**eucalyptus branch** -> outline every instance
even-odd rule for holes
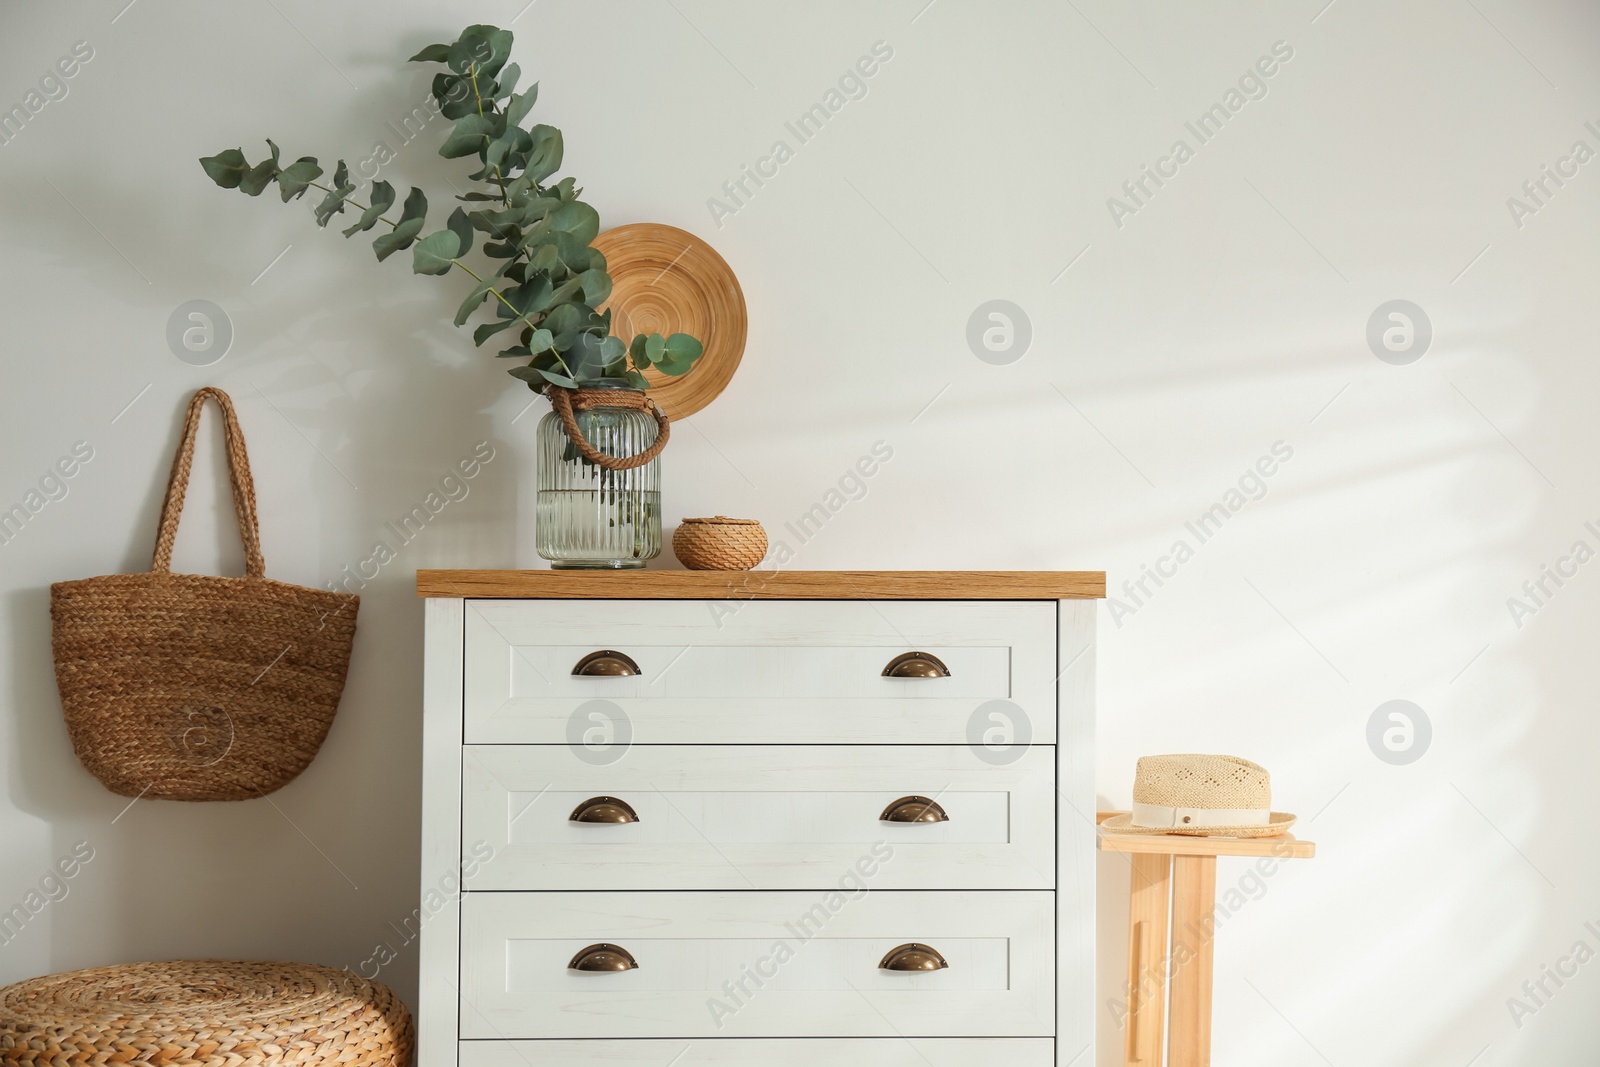
[[[684,375],[704,352],[699,341],[687,334],[636,336],[629,345],[610,335],[610,318],[596,310],[611,294],[612,280],[592,246],[600,231],[600,217],[567,177],[546,185],[561,168],[564,146],[560,130],[545,124],[521,126],[537,98],[537,84],[515,93],[516,68],[504,77],[514,38],[509,30],[473,24],[454,43],[427,45],[411,59],[447,66],[432,82],[440,113],[456,125],[438,152],[450,160],[476,155],[483,165],[471,180],[483,182],[483,189],[465,193],[443,227],[424,234],[429,204],[424,190],[412,186],[396,217],[386,213],[396,205],[396,192],[387,181],[376,181],[367,205],[356,199],[346,163],[340,159],[329,183],[315,181],[325,173],[315,157],[303,156],[290,163],[281,162],[278,146],[269,140],[270,157],[252,164],[238,147],[199,160],[206,173],[217,185],[256,197],[275,185],[286,203],[314,188],[324,195],[312,213],[323,228],[349,204],[362,214],[344,235],[371,231],[380,221],[390,228],[371,239],[378,260],[410,248],[415,273],[444,275],[457,266],[477,283],[457,309],[455,323],[462,326],[493,296],[497,321],[477,328],[476,344],[509,329],[529,337],[502,350],[501,356],[528,357],[528,363],[511,371],[535,390],[604,380],[644,388],[643,371],[653,369],[668,375]],[[505,261],[494,274],[480,274],[465,262],[483,232],[487,255]],[[535,337],[546,338],[540,351],[532,352]]]
[[[470,83],[474,97],[479,118],[484,117],[483,106],[483,99],[478,87],[477,76],[477,64],[471,64],[468,71]],[[506,191],[505,179],[498,163],[494,167],[495,178],[500,190],[501,201],[507,207],[511,206]],[[486,142],[490,142],[491,138],[485,133],[484,138]],[[495,110],[494,106],[491,102],[491,112]]]
[[[361,203],[346,195],[341,197],[341,201],[357,208],[364,212],[369,210],[369,206]],[[332,195],[337,191],[314,181],[306,183],[311,187]],[[397,223],[390,220],[385,216],[380,215],[376,221],[381,221],[390,225],[392,229],[397,228]]]
[[[498,299],[506,308],[512,312],[514,319],[525,323],[534,330],[541,328],[540,324],[534,323],[525,313],[521,312],[497,289],[491,286],[487,291]],[[452,258],[451,263],[460,268],[481,284],[484,279],[465,264]],[[555,357],[570,378],[576,378],[571,369],[559,352],[553,349],[549,350]]]

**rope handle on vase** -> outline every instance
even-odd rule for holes
[[[615,471],[630,470],[644,465],[657,457],[667,444],[670,433],[669,419],[663,410],[645,394],[607,390],[573,390],[551,385],[547,390],[552,406],[562,423],[567,436],[584,458],[605,469]],[[586,438],[577,423],[574,410],[601,406],[629,408],[653,414],[658,426],[658,436],[648,448],[630,457],[616,457],[599,451]]]

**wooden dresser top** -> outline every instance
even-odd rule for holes
[[[645,570],[621,571],[540,569],[536,570],[418,570],[417,593],[420,597],[461,598],[599,599],[777,599],[1032,600],[1104,598],[1105,576],[1103,571],[723,571]]]

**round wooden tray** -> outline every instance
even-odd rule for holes
[[[628,344],[637,333],[688,333],[703,342],[705,352],[686,375],[671,378],[648,370],[649,394],[673,420],[686,417],[704,408],[723,391],[740,363],[746,342],[747,314],[743,293],[730,267],[715,250],[697,236],[666,224],[636,223],[616,227],[597,236],[592,245],[603,253],[614,285],[610,298],[599,310],[612,310],[612,333]]]

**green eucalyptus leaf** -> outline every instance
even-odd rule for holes
[[[582,296],[582,282],[576,278],[571,278],[558,286],[552,294],[550,304],[562,304],[571,302]]]
[[[478,24],[467,27],[456,42],[447,49],[447,60],[451,67],[459,73],[476,72],[481,83],[494,77],[504,65],[509,55],[513,40],[513,33],[490,25]]]
[[[626,358],[627,349],[621,338],[614,336],[608,336],[603,340],[602,349],[608,367]]]
[[[690,365],[702,355],[703,349],[701,342],[692,336],[684,333],[674,333],[665,340],[665,352],[670,359]]]
[[[517,324],[521,320],[513,319],[506,319],[495,322],[481,324],[474,331],[473,337],[475,346],[480,346],[490,337]],[[527,355],[527,351],[515,352],[506,351],[498,354],[502,357],[514,355]]]
[[[635,370],[629,370],[626,375],[626,380],[635,388],[643,390],[649,388],[651,383],[644,375]]]
[[[573,304],[559,304],[551,308],[545,321],[545,326],[553,335],[552,345],[556,349],[564,352],[570,349],[574,341],[585,325],[583,313]]]
[[[505,66],[497,80],[494,96],[496,100],[508,97],[513,94],[521,73],[520,68],[516,63],[510,63]]]
[[[480,65],[480,79],[484,74],[493,79],[504,68],[510,53],[514,38],[512,31],[501,29],[493,29],[488,38],[490,50],[489,58]]]
[[[400,222],[394,230],[377,238],[373,244],[374,251],[380,261],[397,251],[407,248],[414,242],[425,221],[419,217]]]
[[[477,112],[477,103],[472,91],[470,79],[458,75],[441,73],[435,76],[431,89],[433,95],[441,106],[441,113],[445,118],[454,120]]]
[[[530,266],[537,269],[553,275],[564,268],[557,250],[553,245],[543,245],[529,259]]]
[[[250,170],[250,166],[244,156],[241,149],[236,148],[223,151],[214,156],[203,157],[199,160],[206,174],[219,186],[226,189],[237,188],[245,174]]]
[[[476,229],[499,236],[505,234],[509,228],[516,226],[522,220],[523,210],[514,208],[504,210],[488,209],[477,209],[466,214],[471,225]]]
[[[654,367],[657,371],[668,376],[680,376],[688,372],[692,367],[692,361],[673,358],[669,355]]]
[[[432,233],[414,244],[413,249],[413,273],[440,275],[448,273],[452,266],[459,243],[459,237],[449,228]]]
[[[443,62],[447,59],[449,52],[449,46],[442,44],[434,44],[425,47],[410,58],[408,62]]]
[[[599,217],[597,212],[591,205],[575,200],[561,204],[550,216],[551,226],[556,231],[569,234],[586,249],[599,233]]]
[[[276,158],[270,158],[257,164],[240,177],[239,189],[251,196],[259,196],[275,178],[279,170]]]
[[[363,212],[356,224],[342,231],[347,238],[357,232],[368,230],[378,221],[379,217],[393,205],[396,195],[394,187],[385,181],[374,182],[371,194],[371,203]]]
[[[486,117],[476,114],[470,114],[457,121],[450,135],[439,149],[439,154],[446,158],[458,158],[478,153],[484,147],[493,128],[493,122]]]
[[[488,167],[499,167],[505,171],[522,167],[532,146],[532,137],[527,131],[513,128],[506,131],[489,143],[483,157]]]
[[[342,185],[329,191],[314,210],[315,221],[319,227],[326,227],[332,216],[343,212],[348,197],[356,188],[352,185]]]
[[[598,306],[608,298],[612,290],[612,279],[604,269],[589,269],[577,275],[576,279],[581,286],[585,301],[592,306]]]
[[[403,206],[400,220],[402,223],[413,220],[420,221],[425,218],[428,206],[426,196],[420,188],[412,187]]]
[[[534,352],[547,352],[553,347],[554,341],[553,333],[548,329],[542,327],[532,332],[527,342],[529,349]]]
[[[454,258],[459,258],[471,251],[473,244],[473,230],[464,210],[458,207],[449,217],[446,224],[448,229],[458,238],[458,246],[454,254]]]
[[[534,83],[525,93],[512,96],[505,109],[505,117],[508,128],[513,127],[520,127],[523,121],[531,110],[537,99],[538,93],[538,84]]]
[[[647,338],[644,348],[646,356],[651,364],[660,364],[665,357],[666,349],[666,339],[659,333],[651,333]]]
[[[446,60],[451,70],[460,75],[465,75],[476,65],[489,56],[489,49],[485,34],[473,33],[474,27],[469,27],[458,40],[448,47]]]
[[[564,388],[574,389],[578,388],[577,382],[571,378],[553,371],[541,370],[539,372],[545,379],[551,383]]]
[[[507,317],[516,316],[531,317],[546,310],[552,303],[551,294],[552,288],[549,278],[543,275],[537,276],[508,291],[504,295],[507,303],[511,305],[509,309],[503,304],[499,306],[498,314]]]
[[[603,347],[604,338],[586,330],[576,337],[570,354],[569,361],[575,376],[582,379],[592,379],[600,376],[606,362]]]
[[[535,182],[541,182],[560,168],[565,150],[561,130],[540,123],[529,130],[533,143],[524,172]]]
[[[582,273],[590,268],[589,246],[581,236],[558,231],[555,235],[555,245],[562,263],[566,270],[574,274]]]
[[[497,279],[489,278],[478,283],[459,306],[453,321],[456,326],[462,326],[488,295],[490,289],[494,287]]]
[[[628,348],[630,357],[635,367],[641,370],[648,369],[651,364],[645,349],[648,337],[642,333],[635,336]]]
[[[322,175],[323,171],[315,157],[305,156],[279,172],[278,181],[283,203],[302,195],[306,192],[312,182]]]

